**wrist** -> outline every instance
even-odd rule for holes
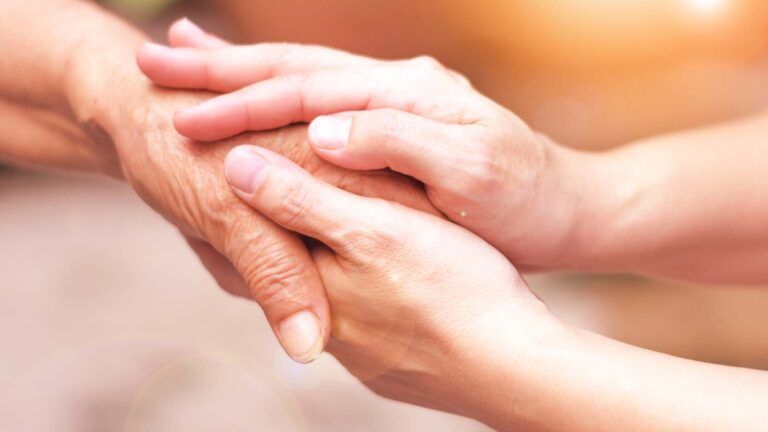
[[[605,272],[618,272],[631,270],[639,258],[638,253],[643,230],[653,206],[657,205],[654,196],[659,195],[658,184],[664,182],[661,170],[655,167],[653,176],[648,176],[642,162],[643,157],[635,152],[617,151],[602,153],[580,151],[561,146],[551,141],[546,137],[540,136],[546,158],[536,189],[535,204],[528,206],[533,222],[531,231],[536,232],[547,253],[544,258],[530,263],[524,263],[527,270],[561,270]]]
[[[569,258],[561,268],[582,271],[609,272],[626,272],[639,271],[647,257],[656,254],[654,245],[662,236],[663,226],[656,226],[654,236],[649,229],[655,225],[655,215],[662,199],[669,172],[667,167],[657,166],[650,167],[640,147],[633,147],[602,153],[582,153],[579,169],[575,169],[571,181],[578,197],[574,220],[574,226],[567,250]]]
[[[504,252],[515,264],[526,271],[541,271],[571,269],[578,270],[585,264],[583,238],[588,237],[584,232],[593,228],[591,222],[600,209],[603,200],[595,186],[604,187],[604,180],[595,180],[595,172],[604,169],[599,161],[600,156],[562,146],[544,135],[536,133],[534,145],[540,149],[541,161],[527,189],[531,191],[523,201],[515,198],[521,196],[519,187],[506,187],[512,194],[508,201],[516,203],[508,214],[508,218],[513,218],[524,227],[524,235],[505,239],[505,246],[511,253]],[[509,230],[513,236],[518,230]],[[518,253],[521,248],[525,254]]]
[[[457,413],[477,420],[499,430],[538,430],[530,427],[538,423],[538,415],[546,412],[546,407],[538,406],[547,402],[541,398],[541,383],[549,381],[547,375],[552,373],[552,354],[578,343],[578,331],[551,315],[544,305],[539,302],[540,307],[534,307],[533,313],[521,311],[521,317],[488,323],[487,329],[477,339],[470,349],[465,349],[459,354],[454,369],[459,370],[462,378],[458,378],[460,401],[454,404]]]
[[[126,117],[125,111],[135,105],[141,83],[146,85],[142,75],[135,64],[134,57],[137,48],[145,39],[141,34],[115,18],[89,4],[82,4],[90,18],[89,33],[102,35],[98,38],[90,37],[81,38],[72,48],[68,54],[67,68],[63,81],[65,98],[71,113],[77,123],[95,144],[92,149],[101,161],[99,171],[112,176],[122,177],[119,155],[114,145],[116,134],[121,128],[121,124]]]

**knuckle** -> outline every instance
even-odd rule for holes
[[[314,174],[322,168],[330,166],[314,153],[306,141],[306,125],[299,124],[295,124],[275,130],[255,133],[251,132],[243,134],[228,140],[222,141],[230,145],[235,145],[252,144],[255,140],[259,146],[279,153],[303,168],[310,173]]]
[[[440,70],[444,69],[443,65],[436,59],[434,57],[426,55],[422,55],[414,58],[409,61],[411,66],[415,68],[429,70]]]
[[[370,124],[369,131],[379,137],[380,143],[378,143],[383,145],[401,141],[405,135],[405,126],[404,122],[400,121],[399,112],[390,108],[385,108],[377,111],[371,122],[363,122]]]
[[[499,154],[498,149],[494,146],[488,146],[476,151],[466,159],[462,165],[463,174],[462,181],[458,182],[458,192],[463,195],[480,196],[494,193],[502,186],[506,168],[503,156]]]
[[[450,69],[449,73],[453,79],[463,86],[471,88],[472,87],[472,83],[471,82],[467,76],[459,72]]]
[[[314,197],[308,184],[297,179],[283,180],[280,186],[281,196],[282,199],[276,204],[275,214],[279,215],[285,225],[292,226],[300,222],[306,218],[312,206],[312,201]]]
[[[298,291],[302,288],[299,283],[306,271],[302,262],[297,258],[274,247],[269,251],[263,252],[259,262],[252,264],[244,277],[249,283],[255,300],[265,309],[274,309],[277,304],[288,302],[300,303]]]
[[[390,230],[383,227],[379,227],[362,229],[353,227],[344,230],[339,233],[339,239],[342,245],[346,245],[348,254],[356,258],[362,263],[369,263],[389,254],[395,250],[396,242],[395,236]]]
[[[249,236],[244,240],[241,235],[237,242],[241,245],[235,252],[235,259],[238,264],[242,278],[248,283],[253,297],[266,311],[273,310],[279,303],[283,306],[288,302],[298,303],[302,300],[298,291],[302,289],[302,284],[298,283],[307,271],[305,263],[295,255],[291,253],[274,240],[265,238],[265,232],[262,231]]]
[[[449,75],[447,71],[440,62],[433,58],[428,56],[420,56],[406,61],[411,71],[409,85],[427,86],[431,88],[444,83]]]
[[[300,50],[301,45],[293,43],[283,42],[273,42],[267,44],[268,50],[269,48],[271,58],[275,59],[275,65],[280,66],[284,65],[294,59]]]

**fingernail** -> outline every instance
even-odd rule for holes
[[[225,162],[225,175],[232,186],[244,193],[249,194],[258,189],[265,177],[269,167],[267,161],[251,149],[242,147],[233,149],[228,155]]]
[[[352,117],[332,116],[319,116],[310,125],[308,133],[310,141],[318,148],[328,150],[339,150],[344,149],[347,145],[349,140],[352,123]]]
[[[316,359],[322,353],[323,347],[323,334],[318,320],[314,313],[307,311],[302,311],[290,317],[282,322],[279,326],[279,335],[283,346],[288,355],[296,361],[302,363],[308,363]]]

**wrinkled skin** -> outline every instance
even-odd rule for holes
[[[251,133],[213,143],[197,143],[181,136],[173,129],[172,116],[176,110],[211,97],[203,93],[161,90],[142,78],[131,83],[134,100],[121,106],[119,114],[109,117],[118,121],[107,130],[114,143],[122,174],[142,198],[151,206],[180,229],[221,286],[230,293],[255,299],[262,307],[273,327],[282,320],[299,311],[307,309],[313,311],[325,327],[324,334],[327,340],[329,320],[327,304],[319,277],[306,249],[298,236],[278,227],[247,206],[232,193],[223,175],[223,160],[229,149],[238,144],[251,143],[278,151],[324,180],[356,193],[381,197],[433,212],[421,187],[406,178],[384,171],[360,173],[337,168],[317,158],[305,143],[306,128],[298,126],[267,133]],[[127,83],[122,83],[121,91],[126,90]]]
[[[450,221],[388,201],[358,196],[323,183],[280,155],[255,146],[241,146],[231,152],[226,161],[227,176],[240,197],[272,220],[289,230],[299,232],[321,242],[311,244],[312,256],[322,278],[331,306],[333,321],[333,334],[328,349],[346,368],[376,393],[390,398],[476,417],[483,411],[475,408],[486,403],[489,396],[476,391],[480,383],[496,375],[493,358],[501,353],[505,367],[510,367],[519,354],[517,350],[538,340],[542,334],[553,334],[558,327],[544,304],[535,297],[514,267],[502,254],[480,238]],[[262,172],[252,182],[236,174],[259,166]]]

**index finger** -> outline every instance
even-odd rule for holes
[[[172,48],[156,44],[144,44],[137,54],[137,63],[144,74],[158,85],[176,88],[208,90],[219,92],[230,92],[244,87],[250,84],[280,75],[304,72],[322,68],[352,66],[377,63],[378,60],[325,47],[283,43],[263,43],[252,45],[230,45],[212,49],[192,47],[184,47]]]

